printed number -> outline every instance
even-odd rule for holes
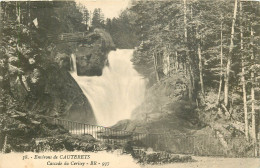
[[[102,162],[102,166],[109,166],[109,162]]]

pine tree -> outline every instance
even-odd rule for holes
[[[94,9],[92,20],[92,27],[95,28],[104,28],[104,15],[101,10],[100,8],[96,9],[98,8]]]
[[[231,64],[232,62],[231,61],[233,52],[234,44],[235,25],[236,21],[237,11],[238,0],[235,0],[234,5],[234,10],[232,22],[231,33],[230,41],[229,52],[227,60],[226,70],[225,79],[224,96],[224,101],[226,107],[228,105],[229,93],[229,82],[230,78]]]
[[[243,102],[244,112],[245,128],[245,135],[248,142],[249,139],[249,129],[248,120],[247,103],[247,93],[246,88],[245,71],[245,63],[243,41],[243,27],[242,22],[243,16],[243,5],[241,1],[240,2],[240,47],[242,56],[241,61],[241,68],[242,72],[241,77],[242,86],[243,94]]]

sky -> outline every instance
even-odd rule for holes
[[[86,6],[86,7],[89,11],[93,12],[95,8],[100,8],[104,14],[105,16],[105,18],[109,18],[118,17],[121,11],[127,8],[130,2],[130,0],[74,0],[78,3],[80,3]]]

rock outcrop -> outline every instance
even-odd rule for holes
[[[21,112],[14,110],[9,110],[2,118],[5,118],[5,120],[1,122],[5,125],[0,125],[0,150],[5,153],[14,152],[22,152],[29,151],[33,152],[56,151],[65,151],[63,150],[71,151],[77,150],[86,151],[96,151],[108,149],[103,143],[96,140],[93,136],[88,134],[82,135],[72,135],[65,129],[61,126],[50,123],[45,117],[36,115],[32,113],[27,113]]]
[[[96,121],[90,104],[80,88],[75,81],[67,71],[59,69],[54,63],[53,65],[49,65],[45,72],[42,76],[41,85],[37,84],[35,90],[31,85],[32,91],[36,92],[32,96],[28,95],[24,103],[26,109],[35,113],[50,116],[57,116],[75,121],[82,122],[86,122],[94,124]]]
[[[89,102],[76,82],[69,73],[71,65],[70,58],[70,53],[75,53],[77,60],[77,67],[78,75],[97,76],[102,74],[102,70],[107,62],[107,56],[109,51],[115,48],[112,38],[108,33],[101,29],[97,29],[88,34],[84,40],[77,43],[74,42],[69,44],[57,44],[51,51],[51,60],[49,64],[46,63],[43,68],[38,68],[40,73],[34,73],[32,78],[36,78],[35,83],[28,80],[23,82],[27,88],[27,94],[19,82],[13,87],[21,89],[17,93],[24,93],[21,95],[17,94],[23,102],[24,107],[29,111],[39,114],[50,116],[57,116],[71,120],[81,122],[85,122],[95,124],[96,122],[93,111]],[[36,77],[35,74],[39,74]]]
[[[109,51],[116,48],[111,37],[108,33],[101,29],[95,29],[93,33],[89,35],[88,34],[89,39],[90,40],[86,41],[78,47],[75,53],[77,62],[77,69],[78,75],[83,76],[101,76],[102,74],[103,67],[107,64],[107,56]]]

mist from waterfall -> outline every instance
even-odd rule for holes
[[[117,123],[118,121],[126,119],[130,119],[132,111],[139,105],[141,104],[144,98],[145,90],[145,82],[142,76],[140,76],[133,66],[131,59],[133,54],[133,50],[118,49],[115,51],[111,51],[108,56],[109,66],[105,66],[103,70],[102,76],[78,76],[77,74],[76,59],[75,55],[71,54],[71,59],[73,67],[71,67],[71,74],[81,88],[84,93],[88,99],[91,105],[95,115],[97,121],[99,125],[107,126],[111,126]]]

